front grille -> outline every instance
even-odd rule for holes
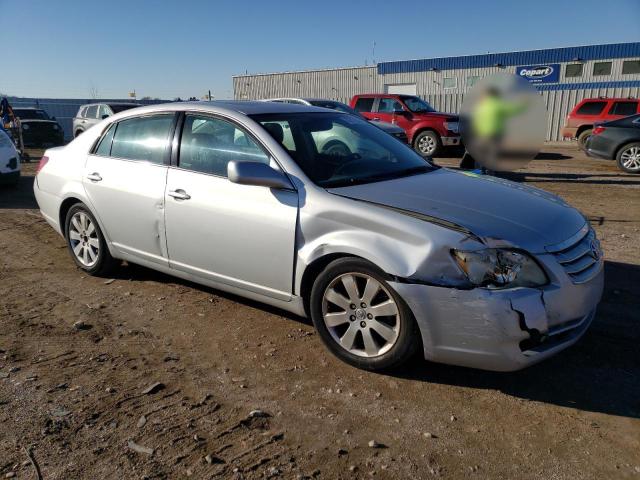
[[[558,244],[547,247],[546,250],[554,255],[557,260],[571,279],[573,283],[578,284],[587,282],[597,274],[602,262],[602,252],[600,243],[596,237],[594,230],[586,224],[578,233],[567,240]]]

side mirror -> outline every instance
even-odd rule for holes
[[[107,114],[103,114],[101,117],[101,119],[105,119],[109,117],[111,115]]]
[[[271,188],[282,189],[292,189],[292,185],[286,176],[281,172],[264,163],[258,162],[244,162],[235,160],[229,162],[227,166],[227,173],[228,177],[231,182],[246,185],[262,186]]]
[[[397,109],[393,111],[393,115],[402,116],[407,116],[408,114],[409,113],[402,109]]]

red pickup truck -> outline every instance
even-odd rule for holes
[[[354,96],[350,102],[350,106],[370,120],[381,121],[393,123],[405,130],[410,144],[422,156],[435,156],[442,151],[442,146],[455,146],[461,144],[457,115],[441,113],[432,108],[428,103],[416,96],[395,94],[363,94]]]
[[[567,117],[566,123],[561,132],[563,137],[568,138],[577,138],[578,146],[584,150],[587,138],[592,134],[593,127],[597,123],[601,123],[621,118],[638,113],[640,113],[640,100],[633,98],[606,98],[593,98],[585,99],[576,105]]]

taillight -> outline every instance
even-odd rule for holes
[[[597,135],[605,131],[606,129],[607,128],[600,126],[596,126],[592,131],[592,135]]]
[[[36,174],[38,174],[47,163],[49,159],[47,156],[42,156],[39,162],[38,166],[36,170]]]

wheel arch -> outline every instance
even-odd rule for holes
[[[584,124],[579,126],[576,132],[576,138],[580,136],[584,131],[591,129],[593,129],[593,125],[589,124]]]
[[[74,196],[70,196],[63,200],[60,206],[59,211],[59,224],[61,228],[62,233],[66,240],[66,217],[68,212],[72,206],[78,203],[82,203],[86,205],[82,200]]]
[[[343,258],[352,258],[362,260],[367,262],[386,276],[389,281],[394,277],[388,274],[373,261],[370,259],[351,252],[342,251],[325,254],[316,258],[307,265],[302,274],[299,288],[299,292],[303,302],[305,313],[310,319],[310,311],[309,311],[311,291],[315,280],[322,270],[335,260]]]
[[[71,193],[61,203],[59,210],[59,221],[60,229],[66,241],[66,217],[69,210],[76,204],[80,203],[84,205],[94,217],[104,238],[106,244],[112,257],[117,258],[114,254],[114,250],[109,236],[104,227],[100,218],[93,209],[89,202],[82,198],[78,195]]]
[[[413,133],[411,140],[411,145],[415,147],[415,142],[418,136],[422,133],[428,131],[435,133],[438,137],[440,142],[441,142],[441,134],[432,126],[418,126]]]

